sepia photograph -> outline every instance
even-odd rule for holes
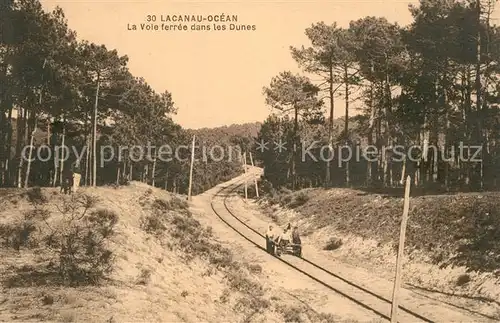
[[[489,0],[0,0],[0,322],[150,322],[333,323],[500,322],[500,17],[500,2]]]

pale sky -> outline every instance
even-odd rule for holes
[[[115,0],[69,1],[41,0],[46,10],[51,10],[57,5],[63,8],[70,28],[76,31],[79,38],[105,45],[110,49],[117,49],[120,55],[128,55],[130,69],[133,74],[144,78],[157,92],[170,91],[178,108],[178,114],[174,118],[182,127],[192,128],[209,127],[264,120],[270,112],[264,101],[262,87],[268,85],[272,77],[285,70],[299,72],[297,65],[291,58],[289,46],[310,46],[303,31],[313,23],[323,21],[328,24],[336,22],[341,26],[347,26],[349,21],[369,16],[381,16],[405,26],[412,20],[407,7],[410,1],[385,0],[303,1],[145,1],[119,1]],[[147,15],[156,15],[156,22],[161,25],[160,16],[173,15],[237,15],[239,20],[235,24],[256,25],[256,31],[128,31],[127,24],[145,23]],[[335,118],[344,115],[342,99],[337,101],[335,112]],[[184,22],[189,26],[193,22]]]

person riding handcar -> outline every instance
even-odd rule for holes
[[[266,234],[266,251],[269,253],[274,255],[275,251],[275,239],[276,234],[273,229],[273,225],[269,225]]]
[[[289,244],[291,240],[290,231],[291,226],[289,223],[288,225],[283,232],[279,237],[277,242],[278,250],[278,255],[279,257],[280,253],[279,249],[285,247]]]
[[[294,254],[300,257],[302,252],[301,248],[301,241],[298,229],[297,225],[296,227],[295,225],[292,232],[292,236],[293,250]]]

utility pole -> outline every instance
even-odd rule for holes
[[[245,175],[245,202],[247,202],[248,195],[247,180],[247,172],[246,155],[246,151],[243,155],[243,163]]]
[[[191,159],[190,170],[189,179],[188,198],[189,202],[191,200],[192,184],[193,169],[194,163],[194,159],[195,141],[195,135],[193,135],[192,145],[191,154]]]
[[[404,247],[406,231],[409,209],[409,200],[411,181],[411,177],[407,175],[406,182],[404,200],[403,214],[401,223],[400,236],[398,251],[396,269],[395,279],[394,283],[392,299],[391,318],[391,323],[398,323],[397,315],[398,307],[399,290],[401,282],[401,275],[402,267],[404,252]]]
[[[254,177],[255,187],[256,195],[257,199],[259,197],[258,182],[256,177]],[[250,154],[250,159],[252,167],[254,167],[254,163],[253,161],[252,154],[250,151],[249,156]]]

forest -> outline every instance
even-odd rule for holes
[[[335,23],[316,22],[304,30],[309,44],[290,48],[290,54],[302,71],[299,75],[286,70],[273,77],[263,91],[267,103],[274,111],[263,124],[256,141],[272,143],[281,140],[289,143],[287,150],[253,148],[265,171],[264,177],[274,187],[287,187],[292,189],[339,186],[372,188],[385,190],[400,187],[408,174],[416,187],[428,191],[472,191],[495,190],[499,188],[500,88],[498,81],[500,70],[500,28],[491,22],[495,2],[491,0],[458,1],[448,0],[420,0],[419,5],[408,5],[413,20],[408,26],[401,26],[382,17],[368,16],[351,22],[344,28]],[[313,141],[319,142],[311,152],[319,161],[303,156],[305,147]],[[361,147],[365,148],[362,158],[355,160],[347,154]],[[334,115],[335,102],[342,102],[345,116]],[[396,148],[404,148],[404,158],[396,158]]]
[[[439,0],[421,0],[419,4],[408,6],[414,20],[407,26],[401,26],[382,17],[363,17],[343,27],[334,22],[318,22],[305,29],[309,44],[290,48],[290,54],[302,70],[300,74],[284,71],[275,76],[263,90],[263,99],[273,112],[264,122],[207,129],[184,129],[172,120],[178,108],[169,90],[158,93],[142,78],[131,73],[128,68],[128,57],[103,45],[77,39],[77,33],[70,29],[61,7],[46,13],[38,0],[10,0],[1,3],[0,73],[0,187],[59,186],[64,172],[77,157],[73,151],[58,151],[56,147],[74,147],[81,153],[82,185],[121,184],[131,180],[139,180],[174,192],[185,193],[188,187],[190,150],[182,150],[182,156],[167,162],[159,159],[157,149],[153,149],[150,158],[137,159],[132,152],[123,158],[115,157],[100,166],[102,147],[160,146],[166,143],[173,147],[190,144],[194,134],[202,145],[238,146],[243,151],[251,151],[259,165],[264,167],[264,177],[272,186],[289,188],[349,186],[389,189],[400,186],[408,174],[416,186],[431,191],[462,191],[495,190],[499,188],[500,90],[498,80],[500,69],[500,30],[493,22],[494,0],[457,1]],[[237,160],[214,161],[209,158],[194,167],[193,194],[199,193],[242,172],[241,162]],[[280,142],[288,142],[287,150],[268,149],[259,150],[256,142]],[[364,156],[355,160],[343,154],[361,149]],[[319,161],[303,155],[304,150],[313,140],[319,144],[307,151]],[[343,104],[344,116],[334,116],[335,103]],[[396,149],[404,146],[405,158],[397,158]]]
[[[189,149],[179,150],[180,157],[167,161],[158,159],[158,148],[153,148],[145,159],[134,155],[137,151],[129,150],[120,159],[115,152],[113,160],[101,155],[102,147],[127,147],[138,146],[144,148],[148,145],[156,147],[168,144],[173,150],[180,145],[189,146],[194,135],[203,140],[203,144],[227,146],[248,142],[257,133],[259,124],[252,124],[200,130],[184,129],[172,120],[178,108],[174,102],[174,95],[167,90],[159,94],[141,77],[133,75],[127,67],[129,58],[103,45],[77,39],[77,33],[70,29],[62,9],[58,7],[51,12],[45,12],[38,0],[1,1],[0,74],[0,187],[60,186],[65,171],[79,156],[82,172],[82,185],[91,186],[110,184],[123,184],[132,180],[137,180],[178,193],[187,193],[189,174]],[[197,162],[193,177],[193,194],[198,193],[243,172],[240,161],[216,161],[210,160]]]

